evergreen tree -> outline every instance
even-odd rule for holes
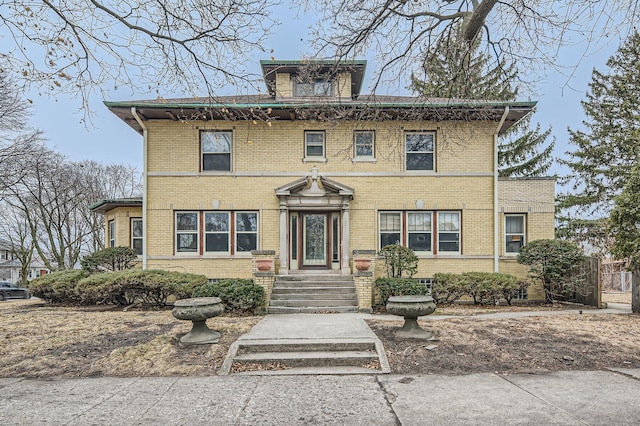
[[[423,64],[424,81],[412,75],[411,88],[423,96],[445,98],[494,100],[503,101],[513,101],[517,98],[518,88],[514,84],[517,78],[517,71],[513,64],[509,65],[503,62],[492,66],[487,55],[480,51],[477,44],[469,48],[466,43],[461,43],[451,39],[446,46],[439,46],[427,56],[429,59]],[[552,153],[554,142],[546,144],[552,130],[541,131],[539,124],[531,130],[531,118],[527,117],[512,127],[500,137],[498,150],[499,174],[505,177],[528,177],[545,175],[552,164]]]
[[[615,198],[615,206],[611,214],[608,231],[614,240],[612,248],[612,254],[619,259],[628,259],[630,268],[635,271],[640,271],[640,225],[640,165],[636,165],[631,173],[628,181],[619,196]]]
[[[575,147],[561,163],[569,167],[572,172],[562,180],[570,186],[570,192],[559,197],[559,207],[561,211],[559,231],[562,236],[585,242],[603,251],[608,251],[607,218],[613,205],[614,197],[620,194],[640,153],[640,104],[638,100],[640,84],[640,36],[636,31],[607,62],[608,72],[593,71],[586,98],[582,103],[586,119],[583,123],[585,130],[569,130],[571,144]]]

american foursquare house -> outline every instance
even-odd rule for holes
[[[213,280],[223,278],[252,278],[266,289],[272,311],[300,311],[311,302],[279,302],[283,293],[298,294],[298,299],[324,281],[355,289],[353,300],[346,303],[354,309],[371,310],[372,281],[384,272],[375,252],[387,244],[397,243],[412,248],[420,259],[416,277],[427,285],[436,272],[498,271],[526,277],[526,269],[514,260],[519,250],[527,241],[554,237],[554,182],[553,178],[516,179],[498,178],[497,137],[533,110],[535,102],[474,101],[392,96],[369,96],[360,93],[367,62],[261,61],[267,94],[218,98],[107,102],[106,106],[142,137],[144,165],[144,193],[142,198],[99,201],[91,209],[105,215],[107,246],[131,246],[137,250],[143,268],[172,270],[203,274]],[[531,300],[544,300],[541,288],[534,284],[519,297]],[[354,257],[368,257],[372,266],[362,271],[354,267]]]

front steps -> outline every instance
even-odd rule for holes
[[[269,306],[268,313],[345,313],[358,311],[358,305],[355,287],[351,276],[323,274],[305,275],[299,274],[297,275],[276,276]]]
[[[331,374],[372,374],[389,373],[390,370],[382,344],[378,339],[364,338],[359,338],[347,340],[341,339],[293,339],[253,340],[238,339],[231,347],[219,374],[270,375]]]

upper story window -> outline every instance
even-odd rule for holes
[[[143,224],[141,218],[131,218],[131,246],[135,251],[137,255],[142,255],[143,251]]]
[[[232,135],[232,131],[201,131],[200,135],[201,139],[202,160],[202,171],[231,171],[231,159]]]
[[[305,131],[304,135],[305,139],[305,159],[316,160],[325,160],[325,131]]]
[[[320,79],[316,79],[316,80],[309,82],[310,81],[296,82],[295,87],[295,97],[327,97],[333,95],[333,85],[331,81],[324,80]]]
[[[370,160],[374,159],[375,155],[375,132],[371,131],[354,131],[354,159],[359,160]]]
[[[505,214],[505,253],[508,255],[517,255],[526,242],[526,216],[523,214]]]
[[[110,220],[108,223],[108,227],[109,247],[115,247],[115,232],[116,234],[115,227],[115,220]]]
[[[435,132],[409,132],[405,134],[405,166],[407,171],[434,171],[435,136]]]

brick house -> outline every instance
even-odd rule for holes
[[[417,277],[427,283],[436,272],[497,271],[526,276],[526,270],[514,260],[524,242],[554,236],[554,179],[505,179],[497,177],[497,137],[532,110],[536,102],[469,101],[391,96],[367,96],[360,93],[367,61],[334,64],[320,61],[261,61],[267,94],[218,98],[105,102],[109,109],[142,136],[144,171],[144,194],[142,199],[104,200],[91,207],[105,216],[107,245],[130,245],[140,252],[142,267],[202,273],[211,279],[253,277],[271,293],[274,279],[326,275],[355,282],[360,310],[371,308],[371,282],[382,269],[374,254],[382,246],[396,242],[411,247],[420,258]],[[354,254],[371,257],[374,266],[368,271],[357,271],[353,265]],[[273,266],[263,273],[256,268],[256,258],[273,258]],[[540,288],[529,288],[528,299],[544,299]]]

